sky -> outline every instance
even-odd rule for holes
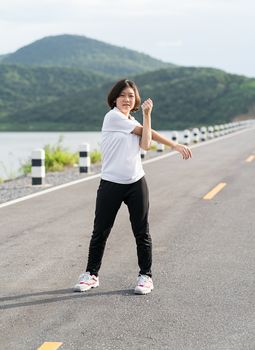
[[[255,19],[255,0],[41,0],[0,0],[0,55],[13,52],[20,48],[46,36],[65,34],[75,34],[82,35],[108,43],[142,52],[164,61],[186,66],[212,67],[222,69],[230,73],[245,75],[251,77],[255,77]]]

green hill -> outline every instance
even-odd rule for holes
[[[226,73],[220,70],[205,68],[182,67],[173,69],[165,69],[138,75],[134,79],[140,89],[143,100],[150,96],[154,102],[152,126],[156,129],[176,129],[227,122],[239,115],[249,113],[255,106],[255,79]],[[75,91],[52,102],[41,102],[30,108],[20,109],[14,113],[10,113],[3,118],[0,126],[0,130],[60,130],[64,131],[77,130],[100,130],[104,114],[108,109],[106,102],[106,96],[114,81],[109,81],[103,85],[84,90]],[[141,120],[141,112],[137,112],[137,118]]]
[[[83,70],[100,72],[115,77],[145,72],[167,67],[173,67],[174,65],[167,63],[161,61],[153,58],[148,55],[132,50],[112,45],[96,40],[88,38],[84,36],[70,35],[57,35],[43,38],[31,44],[21,48],[14,53],[10,54],[2,59],[2,63],[11,64],[50,66],[56,66],[78,68]]]
[[[110,79],[101,74],[90,72],[86,72],[78,69],[57,67],[33,67],[9,65],[0,65],[0,122],[2,117],[20,110],[25,110],[34,107],[38,108],[42,104],[46,104],[54,101],[60,98],[65,98],[87,88],[92,88]]]
[[[255,103],[255,79],[233,74],[229,74],[221,70],[210,68],[181,67],[173,70],[162,70],[138,76],[136,79],[137,84],[142,86],[143,97],[152,96],[155,102],[155,106],[154,111],[155,119],[154,123],[158,128],[167,129],[171,126],[174,128],[181,128],[229,122],[237,116],[250,113],[254,109]]]
[[[0,55],[0,62],[3,61],[4,58],[7,58],[8,55]]]

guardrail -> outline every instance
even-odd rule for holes
[[[189,146],[192,143],[204,142],[209,139],[211,139],[229,134],[241,129],[248,127],[255,126],[255,120],[246,120],[244,121],[222,124],[206,127],[204,126],[200,128],[186,129],[183,131],[171,131],[171,139],[175,142],[179,142]],[[37,149],[32,152],[32,185],[45,185],[45,151],[42,149]],[[90,146],[88,143],[84,143],[79,146],[79,173],[89,173],[91,164],[90,155]],[[163,152],[166,146],[157,142],[157,152]],[[146,156],[147,152],[141,149],[141,157],[143,160]],[[180,140],[183,139],[183,142]]]

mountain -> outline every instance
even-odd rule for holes
[[[153,128],[160,130],[180,129],[204,125],[229,122],[238,115],[252,113],[255,105],[255,79],[248,78],[243,76],[228,74],[220,70],[207,68],[181,67],[179,68],[163,69],[138,75],[134,79],[140,90],[142,99],[151,97],[154,102],[152,121]],[[0,130],[42,130],[46,131],[55,130],[64,131],[77,130],[81,131],[100,130],[104,114],[107,112],[106,96],[114,81],[101,81],[102,84],[70,93],[51,102],[40,102],[33,106],[18,110],[3,117],[0,126]],[[142,121],[141,112],[136,112],[137,119]]]
[[[142,87],[143,97],[151,96],[155,102],[154,115],[160,118],[153,123],[158,128],[165,129],[174,128],[178,129],[229,122],[240,115],[254,115],[255,97],[255,79],[233,74],[229,74],[219,69],[207,68],[182,67],[171,70],[166,69],[144,74],[140,76],[136,77],[137,84]]]
[[[0,55],[0,62],[3,61],[4,58],[7,58],[8,55],[6,54],[2,55]]]
[[[69,67],[82,69],[88,71],[100,72],[108,75],[117,77],[145,72],[168,67],[175,67],[172,64],[163,62],[143,53],[109,44],[83,36],[73,35],[57,35],[43,38],[21,48],[15,52],[2,58],[2,63],[9,64],[16,64],[29,65]]]
[[[3,116],[23,110],[35,107],[36,108],[42,104],[53,102],[60,98],[68,98],[68,96],[77,93],[81,90],[90,89],[99,85],[110,79],[102,74],[93,72],[86,72],[80,69],[57,67],[31,67],[16,65],[0,65],[0,121]]]
[[[135,80],[139,87],[143,99],[150,97],[154,100],[153,119],[153,127],[157,129],[176,129],[227,122],[240,115],[254,114],[255,106],[255,79],[226,73],[220,70],[208,68],[180,67],[165,63],[140,53],[108,44],[81,36],[64,35],[44,38],[24,47],[12,54],[0,56],[0,82],[0,131],[41,130],[49,131],[60,130],[100,130],[102,123],[102,119],[108,108],[106,101],[107,94],[111,87],[117,79],[127,77]],[[141,112],[137,112],[137,118],[142,120]]]

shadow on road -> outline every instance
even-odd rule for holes
[[[67,289],[62,289],[58,290],[46,291],[34,293],[24,294],[13,296],[8,296],[0,298],[0,310],[36,305],[52,303],[62,301],[74,299],[87,298],[105,296],[119,295],[126,296],[131,296],[129,295],[135,296],[133,289],[128,289],[109,291],[105,291],[99,292],[95,290],[92,290],[88,292],[78,293],[74,293],[72,288]],[[43,297],[47,295],[52,295],[52,298],[44,298],[37,300],[31,300],[20,302],[19,303],[19,299],[25,298]],[[14,301],[10,304],[2,304],[9,301]]]

